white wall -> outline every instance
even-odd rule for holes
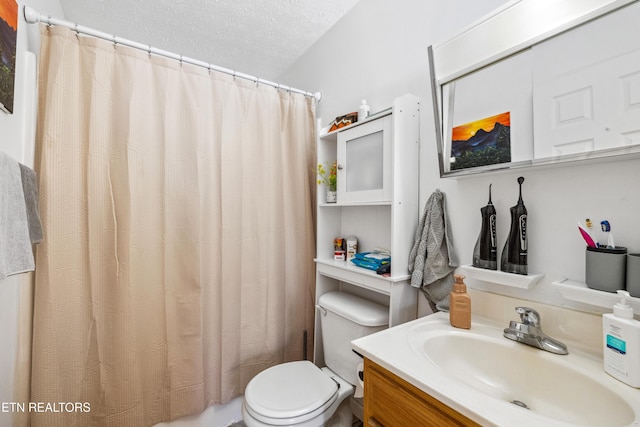
[[[617,245],[627,246],[631,252],[640,252],[640,227],[637,220],[640,209],[640,160],[618,161],[594,165],[564,166],[541,170],[526,169],[521,171],[456,179],[439,177],[431,96],[431,91],[428,83],[427,46],[443,41],[504,2],[500,0],[485,1],[465,0],[444,1],[402,0],[392,2],[381,0],[368,0],[360,2],[292,67],[277,80],[310,91],[322,91],[323,98],[318,107],[318,115],[324,125],[337,116],[357,109],[361,99],[365,98],[372,107],[372,112],[389,106],[394,97],[410,92],[422,97],[420,194],[422,206],[433,191],[438,188],[446,194],[447,208],[453,229],[454,245],[461,264],[470,264],[474,245],[480,228],[480,208],[486,204],[489,183],[493,183],[493,201],[498,212],[498,239],[500,253],[510,225],[509,208],[516,203],[518,196],[517,176],[524,175],[523,196],[528,211],[529,251],[529,272],[546,274],[541,282],[531,290],[523,290],[467,280],[469,285],[507,295],[552,304],[586,308],[563,300],[550,282],[566,277],[583,281],[585,246],[577,231],[576,223],[588,217],[598,222],[603,219],[610,220]]]
[[[62,10],[58,0],[30,0],[24,3],[19,2],[18,40],[17,45],[14,113],[10,115],[0,112],[0,150],[10,155],[18,161],[29,166],[33,166],[33,138],[35,125],[33,111],[33,104],[35,93],[35,80],[26,81],[28,73],[25,64],[28,51],[39,53],[39,31],[37,26],[27,24],[24,20],[22,12],[22,5],[27,4],[44,14],[62,17]],[[0,341],[2,349],[0,353],[0,402],[15,402],[17,398],[14,386],[19,348],[18,331],[27,325],[19,323],[24,321],[19,317],[21,298],[26,287],[30,285],[23,275],[9,277],[0,282]],[[0,411],[0,426],[11,426],[13,413]]]

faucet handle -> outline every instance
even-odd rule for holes
[[[536,327],[540,327],[540,316],[538,312],[532,308],[526,307],[516,307],[515,310],[520,316],[522,324],[530,325]]]

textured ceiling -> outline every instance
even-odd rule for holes
[[[124,38],[206,62],[270,80],[274,80],[351,8],[359,0],[125,0],[60,0],[66,20]]]

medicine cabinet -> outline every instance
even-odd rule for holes
[[[391,149],[392,115],[387,115],[378,119],[372,120],[355,127],[338,133],[337,138],[337,199],[343,203],[370,202],[390,202],[392,197],[391,184],[391,172],[393,159]]]
[[[317,198],[316,302],[322,294],[335,290],[346,291],[377,302],[389,307],[389,327],[415,319],[417,312],[417,289],[410,286],[410,276],[408,272],[408,259],[419,217],[418,195],[419,141],[419,99],[412,95],[404,95],[394,100],[392,106],[364,120],[332,132],[320,131],[317,144],[317,157],[320,164],[337,164],[337,203],[326,203],[323,185],[318,186]],[[388,276],[379,275],[375,271],[359,267],[349,261],[334,259],[334,239],[355,236],[358,241],[358,252],[370,252],[377,248],[388,249],[391,254],[391,270]],[[320,321],[316,314],[314,362],[323,367]]]
[[[637,23],[640,18],[640,0],[560,0],[550,3],[537,0],[511,0],[450,39],[428,48],[441,177],[459,177],[486,172],[527,167],[538,167],[575,162],[589,162],[640,157],[640,40],[637,36]]]

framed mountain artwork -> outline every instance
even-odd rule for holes
[[[0,0],[0,108],[7,113],[13,113],[14,103],[15,70],[16,60],[17,29],[18,17],[18,5],[15,0]]]
[[[511,162],[510,115],[510,111],[457,126],[452,129],[451,140],[450,167],[451,171]]]

